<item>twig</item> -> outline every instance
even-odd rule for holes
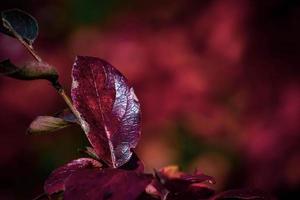
[[[78,112],[74,107],[71,100],[67,94],[66,95],[65,91],[59,82],[58,81],[55,83],[53,83],[53,86],[61,97],[62,97],[70,109],[77,119],[79,121],[80,121],[80,117]]]
[[[79,114],[74,107],[71,100],[67,95],[65,92],[65,91],[61,85],[57,80],[54,84],[53,82],[52,84],[61,97],[62,97],[70,109],[79,121],[80,121],[80,117]],[[24,41],[22,37],[17,33],[15,31],[11,26],[9,23],[4,23],[4,24],[13,34],[21,43],[31,54],[38,62],[42,62],[42,60],[40,56],[36,53],[32,45],[30,45]]]

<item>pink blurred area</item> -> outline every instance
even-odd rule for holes
[[[220,0],[208,1],[189,1],[177,0],[158,3],[133,1],[130,7],[119,8],[105,22],[81,24],[72,27],[57,37],[51,36],[51,26],[57,33],[63,24],[57,24],[46,12],[56,11],[65,17],[60,23],[68,18],[58,10],[68,2],[61,1],[48,2],[50,7],[43,6],[44,12],[38,9],[39,4],[32,6],[32,12],[41,24],[40,37],[36,44],[36,48],[44,60],[57,67],[62,83],[68,91],[71,84],[70,72],[75,55],[85,55],[103,58],[119,69],[132,83],[142,106],[143,122],[142,139],[137,151],[149,170],[176,163],[191,171],[196,168],[214,177],[218,183],[215,188],[222,189],[233,187],[256,187],[283,198],[292,193],[298,194],[300,183],[300,122],[299,36],[300,30],[298,25],[300,9],[299,4],[291,4],[279,0],[272,3],[257,1]],[[65,107],[64,103],[47,82],[42,81],[24,82],[0,77],[1,158],[2,172],[11,170],[9,166],[14,165],[11,169],[20,170],[17,175],[12,172],[15,181],[19,181],[18,176],[24,177],[27,169],[32,176],[45,176],[52,171],[42,164],[45,158],[42,153],[46,152],[45,156],[62,156],[61,159],[52,157],[52,167],[76,157],[76,148],[73,149],[72,138],[76,137],[76,145],[81,143],[76,135],[81,134],[79,129],[68,129],[59,133],[48,136],[25,136],[25,131],[29,123],[36,116],[54,113]],[[31,58],[13,38],[0,35],[0,51],[1,59],[8,58],[20,63]],[[25,192],[29,196],[37,193],[43,187],[34,185]],[[14,183],[4,191],[13,199]],[[63,147],[55,148],[58,143],[62,146],[66,145],[65,152],[60,153],[57,149],[65,151]],[[33,178],[37,184],[42,184],[42,178]],[[39,174],[33,172],[43,167],[46,169]],[[40,151],[41,155],[35,152]]]

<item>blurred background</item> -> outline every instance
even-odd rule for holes
[[[71,82],[70,75],[72,64],[76,55],[96,56],[105,59],[120,70],[132,83],[142,106],[143,122],[142,137],[137,150],[148,171],[172,164],[177,164],[187,171],[192,171],[197,168],[201,171],[216,178],[217,182],[215,189],[220,190],[232,188],[253,187],[261,189],[281,199],[300,194],[300,79],[299,75],[300,17],[300,5],[297,1],[221,0],[163,0],[159,1],[143,0],[112,0],[108,1],[94,0],[26,0],[20,1],[10,0],[0,2],[1,10],[15,7],[25,10],[37,18],[40,26],[40,34],[34,46],[43,59],[57,67],[61,81],[69,93]],[[0,76],[0,199],[31,199],[43,192],[43,182],[53,169],[71,160],[83,156],[76,150],[89,145],[80,127],[72,127],[52,134],[39,136],[26,136],[25,131],[32,120],[39,115],[49,115],[63,109],[67,106],[46,81],[23,82]],[[18,63],[33,59],[15,39],[0,34],[0,60],[9,58]]]

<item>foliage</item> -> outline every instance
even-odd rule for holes
[[[141,112],[139,102],[127,79],[114,67],[107,62],[99,58],[84,56],[78,56],[75,61],[72,72],[72,103],[58,80],[58,75],[54,67],[44,62],[33,49],[32,45],[38,34],[38,26],[36,20],[28,14],[17,9],[1,11],[2,21],[0,32],[17,38],[37,60],[22,67],[17,67],[10,60],[1,61],[0,66],[0,73],[16,79],[27,80],[44,79],[49,81],[65,101],[69,108],[53,116],[40,116],[33,121],[28,130],[29,134],[52,132],[72,124],[79,124],[85,133],[91,145],[84,150],[88,157],[74,160],[54,170],[45,182],[44,189],[45,194],[37,198],[87,199],[135,200],[152,199],[172,200],[195,199],[210,199],[214,200],[225,199],[270,199],[261,192],[253,189],[231,190],[216,194],[212,187],[215,182],[214,178],[197,171],[191,174],[181,172],[177,166],[169,166],[158,170],[154,170],[153,174],[144,173],[144,168],[143,164],[134,151],[141,134]]]

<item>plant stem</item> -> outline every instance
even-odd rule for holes
[[[80,120],[80,116],[78,112],[74,107],[71,100],[61,85],[58,81],[52,83],[53,87],[55,88],[58,93],[63,99],[65,101],[69,108],[75,116],[79,122]]]
[[[54,87],[59,94],[64,100],[77,119],[80,120],[80,118],[79,114],[74,107],[71,100],[67,95],[65,92],[65,91],[61,85],[57,80],[56,82],[52,82],[53,87]],[[32,45],[29,45],[28,43],[24,41],[20,35],[15,32],[13,28],[11,28],[9,24],[6,24],[7,27],[11,30],[13,34],[18,40],[31,54],[38,62],[42,62],[42,60],[40,56],[36,53]]]
[[[25,45],[25,47],[31,54],[38,62],[42,62],[42,61],[41,57],[39,57],[31,45],[28,45],[24,40],[17,38],[23,45],[24,47]]]
[[[79,121],[80,119],[80,118],[79,114],[75,108],[74,107],[70,99],[66,94],[64,89],[62,87],[59,91],[58,89],[58,92],[60,95],[64,100],[70,109],[76,117]]]

